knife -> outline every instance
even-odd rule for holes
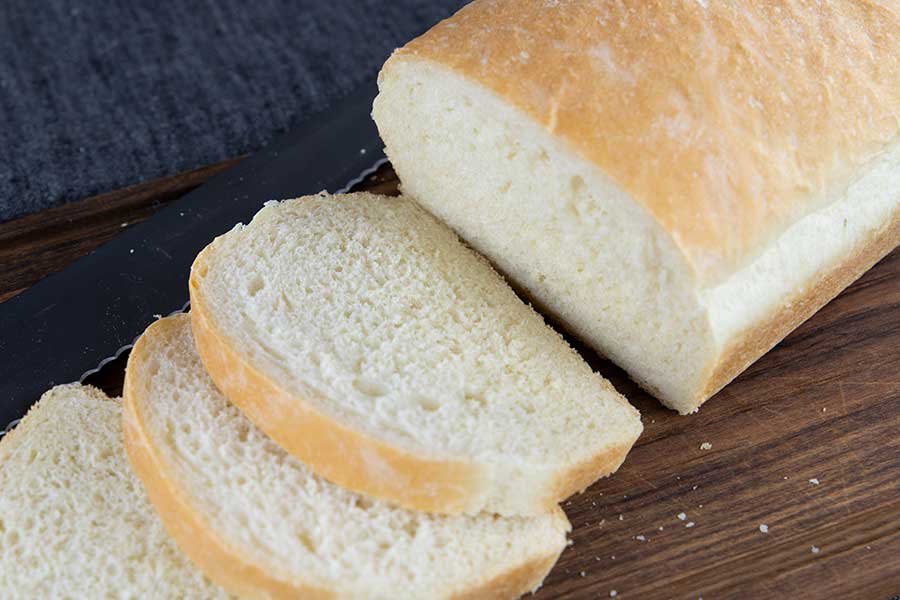
[[[80,380],[129,348],[136,338],[159,314],[168,314],[185,308],[188,295],[187,283],[192,260],[214,237],[251,218],[267,200],[289,198],[321,191],[343,192],[385,162],[383,146],[370,114],[377,87],[372,79],[325,112],[315,115],[259,152],[212,178],[200,187],[168,205],[146,221],[131,228],[58,273],[47,276],[27,290],[0,305],[0,428],[20,418],[44,391],[57,384]]]

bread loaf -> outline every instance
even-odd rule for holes
[[[467,516],[439,516],[407,511],[351,493],[322,479],[284,451],[256,427],[218,391],[206,373],[194,346],[188,315],[178,315],[155,322],[138,340],[129,358],[125,383],[125,443],[131,462],[168,529],[180,546],[209,576],[230,591],[243,597],[366,599],[514,598],[538,586],[565,546],[569,523],[558,506],[538,517],[500,518],[493,515]]]
[[[641,430],[639,414],[517,296],[483,259],[462,245],[452,231],[408,199],[354,193],[346,196],[316,196],[267,205],[250,223],[218,238],[195,259],[190,282],[192,324],[200,355],[215,384],[262,430],[320,474],[343,487],[414,509],[448,513],[539,514],[618,467]]]
[[[77,384],[61,385],[47,391],[17,427],[0,442],[0,587],[3,599],[68,598],[227,598],[227,594],[204,577],[170,539],[138,480],[132,472],[124,450],[121,425],[122,405],[118,399],[109,399],[98,389]]]
[[[373,113],[404,191],[446,222],[552,314],[673,409],[691,412],[899,243],[900,235],[900,13],[895,2],[851,0],[813,2],[595,1],[494,0],[474,2],[394,54],[382,69]]]

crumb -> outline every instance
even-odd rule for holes
[[[366,152],[367,152],[365,148],[361,148],[360,150],[360,154],[366,154]]]
[[[153,315],[154,319],[158,320],[162,318],[162,315],[160,314],[155,314]]]
[[[133,248],[129,250],[129,253],[132,254],[134,253],[134,249]]]
[[[120,227],[123,228],[127,227],[128,223],[126,222],[124,222],[120,224]]]
[[[811,478],[813,479],[809,479],[809,483],[815,485],[819,485],[820,481],[816,478]]]
[[[622,514],[619,514],[618,516],[618,520],[621,521],[625,520],[624,519]]]
[[[597,505],[596,501],[592,501],[592,506],[594,507],[598,506]]]
[[[682,521],[684,521],[687,517],[686,513],[682,512],[680,512],[677,516],[678,519]]]
[[[612,555],[611,558],[611,560],[615,560],[615,555]]]
[[[676,480],[681,480],[681,477],[680,476],[676,476]]]
[[[586,572],[582,570],[581,572],[580,570],[580,575],[581,577],[585,577],[586,576]]]
[[[695,523],[692,521],[690,521],[685,524],[686,529],[687,528],[691,528],[695,526]]]
[[[601,559],[602,558],[598,556],[596,557],[595,558],[596,561],[600,561]]]
[[[708,450],[712,449],[712,444],[708,442],[703,442],[700,446],[701,451],[702,450]]]
[[[822,410],[823,414],[825,412],[827,412],[827,408],[825,407],[823,407]]]
[[[786,476],[783,477],[784,480],[788,480],[788,477]]]
[[[820,548],[816,546],[812,545],[814,546],[811,546],[811,552],[814,554],[819,554],[820,552]]]
[[[568,547],[573,546],[574,544],[574,540],[570,539],[568,539],[566,545]]]
[[[183,212],[179,212],[179,215],[183,217],[185,213]]]
[[[871,546],[870,545],[866,545],[865,547],[867,550],[871,550]]]
[[[628,499],[628,495],[623,495],[623,499]]]
[[[698,504],[698,508],[703,508],[703,504]]]
[[[661,531],[663,531],[664,527],[663,526],[659,526],[658,530]]]
[[[609,595],[611,597],[616,597],[617,595],[617,591],[615,590],[610,590]]]
[[[769,530],[768,525],[764,524],[760,524],[759,527],[759,531],[763,533],[768,533]]]
[[[646,541],[646,537],[643,535],[638,535],[634,538],[637,539],[639,541]]]
[[[695,490],[699,488],[697,487],[699,486],[695,485],[693,487],[692,485],[692,490]]]

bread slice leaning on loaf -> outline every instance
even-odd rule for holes
[[[573,332],[628,371],[644,387],[680,413],[690,413],[900,242],[900,16],[893,1],[829,0],[814,3],[750,2],[587,2],[527,0],[476,1],[395,53],[382,69],[373,114],[404,191],[443,220]]]
[[[0,441],[0,593],[4,599],[67,598],[228,598],[227,594],[204,577],[170,539],[128,463],[122,440],[122,404],[94,388],[77,384],[60,385],[46,392],[14,430]]]
[[[444,516],[408,511],[354,494],[322,479],[275,444],[220,393],[206,373],[194,346],[188,315],[178,315],[155,322],[138,340],[129,359],[125,383],[125,442],[131,462],[171,534],[181,547],[212,579],[239,596],[281,598],[354,598],[361,599],[514,598],[538,586],[565,546],[569,524],[559,507],[537,517]]]
[[[200,355],[215,384],[262,430],[321,475],[343,487],[414,509],[446,513],[539,514],[618,467],[642,429],[638,413],[604,379],[595,373],[538,314],[522,302],[484,259],[461,244],[454,233],[410,200],[366,194],[314,196],[267,205],[250,223],[218,238],[199,254],[191,270],[190,288],[192,324]]]

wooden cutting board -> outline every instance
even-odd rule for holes
[[[619,369],[579,346],[586,359],[640,409],[646,430],[619,472],[563,504],[573,525],[572,542],[535,598],[813,598],[887,598],[900,593],[900,251],[896,250],[702,407],[699,413],[685,418],[665,409],[634,385]],[[0,302],[155,212],[233,161],[109,194],[0,225]],[[110,393],[120,393],[123,358],[107,365],[92,381]],[[396,178],[387,166],[359,186],[363,189],[396,194]]]

